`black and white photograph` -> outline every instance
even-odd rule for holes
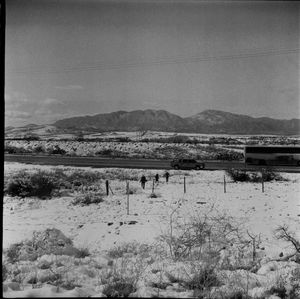
[[[4,165],[3,180],[2,296],[8,298],[79,297],[186,298],[215,299],[300,299],[300,1],[197,0],[8,0],[0,2],[1,20],[0,27],[4,33]]]

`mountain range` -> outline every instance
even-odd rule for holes
[[[300,134],[300,119],[283,120],[266,117],[255,118],[250,116],[237,114],[216,110],[207,110],[189,117],[181,117],[175,114],[170,113],[164,110],[136,110],[131,112],[123,111],[119,111],[111,113],[101,114],[90,116],[71,117],[57,121],[52,125],[59,129],[70,131],[75,130],[92,131],[96,132],[113,131],[142,131],[146,130],[172,132],[193,133],[228,134],[261,134],[284,135],[296,135]]]
[[[21,127],[15,127],[9,126],[5,128],[5,133],[6,137],[11,137],[32,134],[42,135],[65,134],[76,134],[79,132],[90,133],[114,131],[155,131],[185,133],[220,134],[260,135],[300,135],[300,119],[283,120],[264,117],[255,118],[250,116],[237,114],[216,110],[207,110],[189,117],[181,117],[163,110],[136,110],[131,112],[121,111],[90,116],[82,116],[67,118],[59,120],[52,124],[42,125],[31,124]]]

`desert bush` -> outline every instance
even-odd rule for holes
[[[8,260],[10,263],[14,263],[18,261],[19,259],[20,247],[21,249],[22,243],[16,243],[11,245],[10,245],[8,249],[5,251],[6,257],[7,255]]]
[[[6,265],[2,264],[2,282],[6,280],[8,272]]]
[[[136,291],[136,288],[132,283],[128,282],[120,281],[116,281],[105,286],[102,292],[105,296],[110,297],[127,297],[132,293]]]
[[[5,145],[5,147],[4,151],[10,154],[18,154],[27,153],[31,153],[31,151],[27,149],[20,147],[18,147],[10,145]]]
[[[209,292],[212,287],[216,287],[222,285],[221,281],[218,278],[216,273],[215,264],[211,263],[212,264],[202,264],[197,262],[192,265],[193,268],[189,274],[187,271],[185,276],[176,276],[168,272],[165,273],[166,276],[171,283],[177,283],[185,289],[194,291],[194,296],[197,298],[210,298]]]
[[[132,293],[136,291],[136,285],[142,274],[146,268],[145,264],[142,258],[131,260],[132,259],[122,257],[115,262],[111,268],[105,270],[102,274],[100,278],[101,283],[105,285],[104,290],[101,292],[105,295],[109,297],[128,297]]]
[[[269,168],[264,168],[260,170],[261,172],[262,179],[266,182],[273,181],[273,180],[277,181],[281,181],[286,180],[281,176],[273,169]]]
[[[71,204],[73,205],[77,205],[84,206],[92,204],[96,204],[100,203],[104,201],[103,197],[103,193],[102,193],[89,192],[85,193],[75,197],[72,201]]]
[[[243,153],[231,150],[226,149],[212,145],[208,145],[210,146],[198,146],[197,149],[198,150],[202,152],[199,154],[197,159],[223,160],[230,161],[237,161],[245,159]]]
[[[84,247],[85,248],[78,248],[78,249],[75,255],[76,258],[84,258],[91,255],[91,253],[90,253],[88,248]]]
[[[54,154],[65,155],[66,153],[66,151],[58,146],[59,145],[55,145],[55,147],[53,148],[48,149],[48,153],[50,154]]]
[[[67,290],[72,290],[77,287],[83,287],[79,284],[75,282],[77,281],[73,280],[62,280],[60,284],[60,288],[61,287]]]
[[[3,253],[7,256],[7,258],[10,263],[15,263],[19,261],[35,261],[39,257],[52,254],[57,255],[65,255],[77,257],[79,258],[84,257],[89,253],[84,250],[78,249],[73,246],[72,240],[68,238],[58,229],[53,228],[51,229],[46,229],[45,231],[35,232],[33,233],[33,237],[29,240],[13,244]]]
[[[61,187],[68,188],[75,187],[85,186],[83,187],[88,188],[91,186],[95,183],[99,181],[103,178],[103,174],[97,172],[80,170],[76,170],[70,173],[68,173],[61,169],[54,169],[56,170],[48,174],[56,183],[58,185]]]
[[[289,280],[289,291],[288,291],[290,298],[299,298],[300,296],[300,268],[295,268],[291,273]]]
[[[224,149],[220,152],[215,154],[213,158],[214,159],[219,160],[232,161],[243,160],[244,156],[243,153],[241,153],[233,151],[225,150]]]
[[[274,181],[272,180],[280,181],[285,180],[284,178],[277,173],[272,169],[268,168],[264,168],[256,172],[250,172],[245,170],[235,169],[232,168],[225,171],[234,182],[261,182],[262,180],[265,182]]]
[[[243,170],[233,169],[230,169],[226,170],[227,175],[229,175],[231,179],[235,182],[241,182],[250,181],[250,176],[247,172]]]
[[[99,155],[108,156],[112,156],[113,152],[113,150],[111,149],[104,149],[99,151],[98,151],[94,154]]]
[[[45,148],[43,146],[40,145],[36,146],[33,150],[33,152],[38,153],[44,153],[45,152]]]
[[[5,186],[5,193],[12,196],[31,197],[35,196],[39,198],[50,197],[54,189],[58,187],[54,181],[51,178],[47,172],[38,170],[40,171],[33,173],[29,173],[25,171],[22,171],[15,175],[7,182],[7,186]]]
[[[297,240],[294,233],[290,231],[287,225],[281,225],[283,226],[279,226],[275,231],[275,237],[280,240],[283,240],[291,244],[295,248],[296,252],[300,253],[300,240]]]
[[[24,140],[29,141],[39,141],[40,139],[41,138],[37,135],[33,134],[28,134],[30,135],[25,135],[23,138]]]
[[[160,241],[165,244],[172,259],[176,261],[197,261],[208,262],[208,266],[218,264],[218,267],[223,267],[234,269],[238,267],[251,268],[257,263],[261,257],[255,255],[249,245],[252,240],[247,239],[243,230],[240,224],[235,222],[233,218],[225,214],[221,214],[213,209],[203,215],[192,216],[189,221],[179,220],[176,209],[171,213],[170,218],[169,226],[166,232],[160,235]]]

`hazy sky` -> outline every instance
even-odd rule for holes
[[[300,2],[226,1],[140,1],[114,0],[108,1],[92,0],[10,0],[6,4],[6,37],[5,54],[6,68],[5,91],[6,126],[11,125],[17,126],[32,123],[50,123],[62,118],[78,115],[90,115],[120,110],[163,109],[181,116],[190,116],[207,109],[215,109],[255,116],[266,116],[285,119],[300,118],[299,79],[299,8]]]

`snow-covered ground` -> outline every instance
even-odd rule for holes
[[[132,171],[140,176],[144,173],[148,180],[144,191],[138,181],[129,181],[130,186],[135,191],[129,197],[129,215],[127,211],[126,181],[110,180],[110,186],[113,193],[108,196],[104,196],[104,201],[100,203],[82,207],[69,205],[75,195],[71,193],[60,197],[47,200],[41,200],[34,198],[27,198],[23,199],[5,196],[3,211],[3,249],[14,243],[31,238],[34,231],[40,231],[49,228],[57,228],[73,240],[75,247],[87,247],[93,255],[98,255],[114,246],[131,241],[142,243],[154,244],[157,237],[167,230],[170,222],[170,218],[176,209],[176,218],[186,221],[197,215],[204,215],[210,211],[212,207],[215,212],[232,216],[234,220],[247,230],[251,235],[260,236],[261,242],[260,246],[268,257],[278,257],[280,253],[287,254],[293,249],[289,244],[275,238],[274,231],[279,225],[288,225],[290,231],[295,232],[297,238],[300,239],[300,173],[280,173],[287,181],[265,182],[263,193],[261,183],[233,183],[224,171],[170,171],[170,178],[167,184],[163,175],[165,171],[143,170],[115,170],[125,172],[129,175]],[[60,166],[52,167],[5,162],[5,176],[10,175],[24,169],[34,171],[38,169],[47,170],[58,168],[70,171],[79,169],[75,167],[66,167]],[[157,172],[160,176],[160,182],[154,185],[154,192],[157,198],[150,198],[153,186],[152,180]],[[79,168],[106,174],[108,169]],[[226,194],[223,187],[224,174],[226,179]],[[184,176],[186,181],[186,193],[184,193]]]

